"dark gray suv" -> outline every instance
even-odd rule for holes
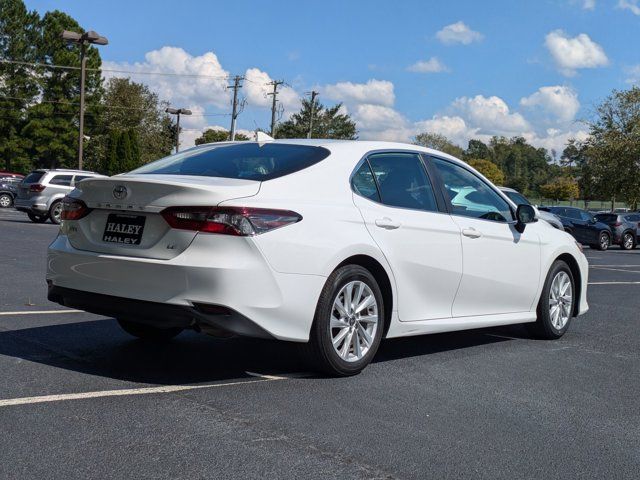
[[[600,213],[595,215],[597,220],[608,225],[611,229],[613,236],[612,243],[619,245],[621,249],[630,250],[636,247],[640,226],[640,213]]]

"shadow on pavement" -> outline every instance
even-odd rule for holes
[[[122,332],[114,320],[104,319],[0,332],[0,354],[77,372],[139,383],[162,384],[191,384],[243,378],[248,376],[246,371],[268,374],[309,372],[309,367],[302,361],[297,345],[292,343],[246,338],[218,339],[187,331],[167,343],[156,344],[137,340]],[[385,362],[403,358],[422,356],[510,340],[489,335],[497,329],[491,329],[384,340],[374,362]]]

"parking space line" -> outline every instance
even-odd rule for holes
[[[613,271],[629,273],[640,273],[640,270],[628,270],[620,268],[602,267],[594,267],[595,269],[609,271]]]
[[[200,385],[171,385],[156,387],[147,387],[131,389],[109,390],[38,396],[4,399],[0,399],[0,407],[45,403],[109,397],[172,393],[212,388],[236,386],[286,380],[287,377],[253,374],[249,374],[260,379],[252,380]]]
[[[601,264],[603,265],[595,264],[590,264],[589,266],[590,268],[607,267],[628,268],[636,267],[640,267],[640,264],[620,264],[622,265],[614,264]]]
[[[0,316],[28,315],[54,314],[80,313],[86,313],[82,310],[68,309],[63,310],[59,309],[56,310],[52,310],[30,311],[20,311],[0,312]]]
[[[603,282],[588,282],[588,285],[629,285],[640,284],[640,281],[607,281]]]

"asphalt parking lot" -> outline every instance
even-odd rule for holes
[[[303,370],[293,347],[272,342],[243,339],[219,340],[189,332],[164,345],[148,345],[125,335],[113,320],[63,309],[47,301],[44,278],[47,244],[56,236],[57,226],[31,224],[22,213],[0,209],[0,478],[470,478],[638,478],[640,463],[640,249],[625,253],[614,246],[608,253],[585,249],[590,262],[589,313],[575,320],[565,338],[555,342],[531,340],[520,326],[385,341],[374,363],[357,377],[343,379],[321,378]]]

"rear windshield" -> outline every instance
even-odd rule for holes
[[[618,216],[614,214],[598,214],[594,216],[596,217],[596,219],[602,222],[607,223],[614,223],[618,220]]]
[[[45,173],[46,172],[42,172],[36,171],[31,173],[24,178],[23,183],[29,184],[32,183],[36,183],[42,178]]]
[[[325,148],[299,145],[248,142],[239,144],[199,147],[182,152],[156,161],[130,172],[134,174],[152,174],[185,175],[218,177],[264,181],[290,174],[315,164],[326,158],[331,153]]]

